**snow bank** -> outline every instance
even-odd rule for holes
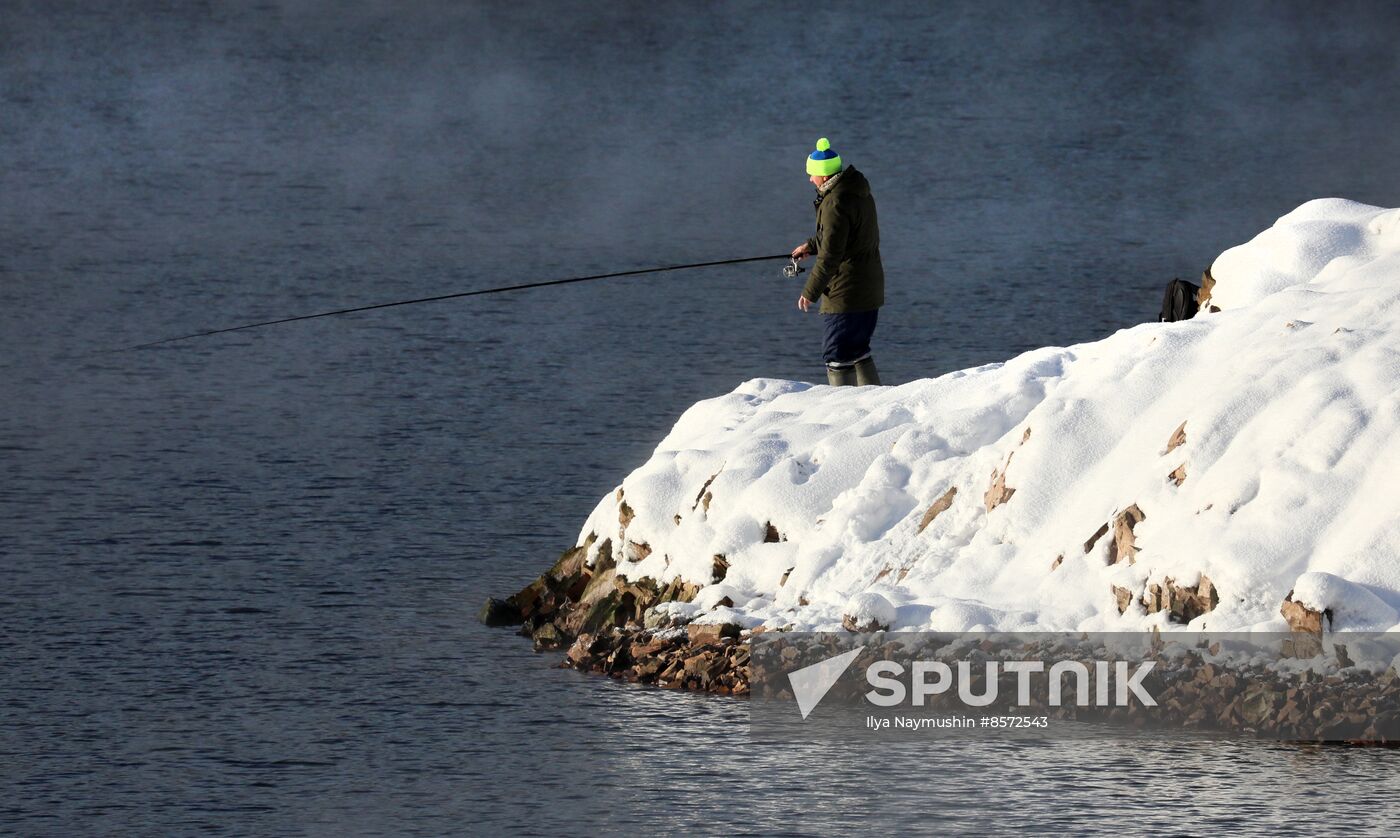
[[[856,593],[877,593],[894,606],[894,630],[1133,630],[1185,620],[1211,631],[1285,629],[1279,605],[1291,589],[1369,628],[1391,628],[1400,600],[1400,514],[1391,494],[1400,448],[1400,212],[1332,199],[1307,202],[1250,242],[1223,253],[1215,263],[1212,303],[1224,310],[1178,324],[1141,324],[1094,343],[1031,351],[1011,360],[895,387],[837,388],[759,378],[687,410],[647,462],[597,505],[578,542],[611,545],[622,577],[712,583],[694,601],[746,625],[839,631],[845,605]],[[1198,609],[1167,607],[1167,600],[1207,602]]]

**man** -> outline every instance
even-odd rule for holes
[[[806,167],[810,182],[817,188],[816,209],[816,235],[791,251],[795,261],[815,254],[816,261],[796,306],[803,312],[824,296],[820,309],[825,319],[824,358],[829,385],[876,385],[880,383],[869,346],[884,299],[884,277],[879,248],[879,235],[875,204],[866,178],[853,167],[846,167],[826,138],[821,138],[807,160]]]

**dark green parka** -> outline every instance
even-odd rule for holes
[[[802,295],[814,302],[824,296],[820,309],[823,314],[867,311],[879,308],[884,302],[884,277],[879,248],[879,234],[875,203],[867,179],[856,169],[847,166],[816,200],[816,235],[806,242],[817,258]]]

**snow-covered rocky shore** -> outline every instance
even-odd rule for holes
[[[1400,212],[1327,198],[1302,205],[1251,241],[1224,252],[1209,269],[1201,314],[1186,322],[1141,324],[1092,343],[1034,350],[1007,361],[893,387],[839,388],[758,378],[688,409],[649,459],[601,500],[556,568],[497,608],[494,621],[523,620],[539,646],[556,646],[628,625],[677,645],[682,634],[737,658],[743,632],[776,630],[1007,631],[1382,631],[1400,628],[1400,513],[1394,481],[1400,453]],[[611,666],[576,646],[572,656],[596,669]],[[739,676],[710,688],[742,692]]]

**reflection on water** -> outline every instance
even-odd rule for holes
[[[518,638],[473,624],[482,598],[518,588],[572,540],[592,505],[657,443],[682,408],[750,377],[820,378],[818,320],[797,315],[777,263],[576,286],[315,321],[135,353],[93,351],[247,321],[532,279],[785,251],[808,233],[811,204],[798,158],[822,134],[872,178],[880,205],[889,298],[876,342],[882,375],[896,382],[1000,359],[1027,347],[1087,340],[1153,317],[1164,281],[1193,273],[1306,198],[1333,194],[1394,206],[1400,133],[1383,103],[1397,86],[1395,11],[1374,5],[1329,18],[1312,6],[1127,8],[883,4],[876,9],[631,7],[275,2],[256,5],[29,4],[5,10],[0,35],[0,606],[6,633],[0,652],[0,828],[24,834],[385,832],[411,834],[632,830],[771,833],[905,827],[1021,831],[1375,831],[1393,811],[1389,752],[1302,749],[1241,741],[973,742],[864,754],[813,744],[751,742],[743,703],[635,689],[557,669]]]

